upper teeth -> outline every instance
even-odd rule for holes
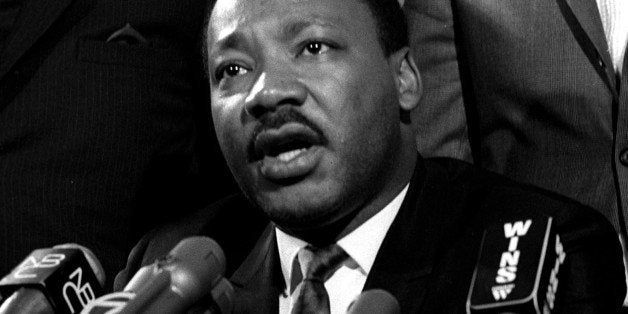
[[[302,149],[298,149],[282,153],[278,155],[277,156],[278,159],[284,162],[287,162],[293,159],[303,152],[306,151],[306,148],[300,148]]]

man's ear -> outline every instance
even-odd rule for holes
[[[393,53],[390,57],[392,62],[397,90],[401,109],[405,111],[410,111],[416,107],[422,95],[423,89],[419,71],[408,47],[405,47]]]

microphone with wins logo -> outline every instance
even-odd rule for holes
[[[560,238],[553,228],[553,222],[551,217],[541,217],[537,216],[503,223],[491,226],[485,230],[480,255],[473,277],[466,305],[468,313],[551,313],[556,311],[555,302],[556,293],[559,286],[559,276],[560,268],[566,257]]]

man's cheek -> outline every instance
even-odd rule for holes
[[[235,136],[237,133],[234,131],[230,131],[228,130],[226,134],[224,142],[224,148],[228,151],[231,158],[234,159],[246,159],[246,151],[244,141],[242,138]]]

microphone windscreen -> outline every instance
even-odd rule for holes
[[[218,244],[210,238],[197,236],[184,239],[171,250],[168,255],[157,260],[152,264],[139,269],[121,292],[116,292],[105,295],[88,304],[82,313],[91,314],[114,313],[182,313],[194,308],[203,309],[202,313],[214,313],[206,308],[213,307],[223,313],[228,313],[233,304],[233,288],[223,276],[226,268],[224,253]]]
[[[364,314],[368,313],[379,314],[396,314],[400,313],[400,306],[397,300],[393,295],[386,291],[381,289],[366,290],[358,296],[348,307],[347,314]]]
[[[226,269],[226,264],[224,254],[219,245],[213,240],[207,237],[196,236],[187,238],[178,243],[165,258],[157,261],[157,266],[171,273],[172,286],[176,288],[182,296],[191,299],[197,299],[202,296],[201,294],[211,290],[220,280]]]
[[[124,291],[134,292],[134,296],[121,311],[121,313],[149,312],[156,311],[178,312],[189,308],[200,300],[223,280],[222,276],[226,269],[224,253],[218,244],[210,238],[197,236],[184,239],[175,246],[166,257],[157,260],[153,265],[142,268],[125,287]]]

